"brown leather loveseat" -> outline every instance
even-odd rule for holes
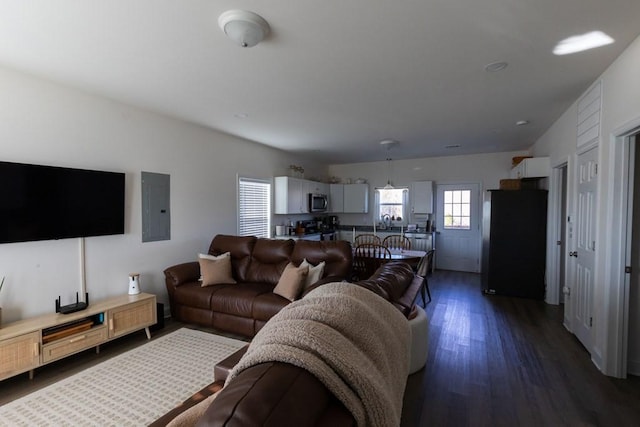
[[[290,262],[297,266],[305,259],[312,265],[325,261],[324,272],[320,281],[308,288],[303,295],[324,283],[341,281],[350,276],[352,265],[352,252],[350,243],[345,241],[331,241],[281,240],[223,235],[217,235],[211,242],[208,253],[215,256],[230,252],[232,271],[232,275],[237,283],[202,287],[200,281],[200,267],[198,262],[188,262],[170,267],[164,270],[172,318],[185,323],[195,324],[249,337],[254,336],[266,322],[291,301],[273,292],[285,268]]]

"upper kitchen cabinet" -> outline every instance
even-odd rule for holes
[[[412,214],[429,214],[433,213],[433,181],[416,181],[411,183],[410,191],[410,195],[412,202],[411,211],[412,209]]]
[[[328,195],[329,193],[329,184],[313,181],[305,180],[305,193],[319,194]]]
[[[327,195],[329,192],[329,184],[285,176],[274,177],[275,195],[275,199],[274,214],[294,214],[309,213],[308,204],[308,194],[322,194]]]
[[[305,180],[284,176],[274,178],[275,193],[274,214],[294,214],[307,213],[308,211],[306,200],[306,189]]]
[[[550,176],[550,161],[549,157],[535,157],[531,158],[524,158],[519,164],[512,168],[510,174],[510,178],[514,179],[529,178],[538,178]]]
[[[366,184],[344,184],[343,203],[343,213],[368,213],[368,204],[369,186]]]
[[[329,211],[333,213],[344,213],[344,184],[330,184],[329,199]]]

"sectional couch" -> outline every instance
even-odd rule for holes
[[[177,416],[180,423],[187,420],[200,426],[242,425],[251,426],[277,425],[282,426],[355,426],[359,422],[368,425],[395,425],[372,420],[370,394],[361,392],[361,384],[354,384],[348,372],[362,368],[356,378],[375,372],[371,381],[380,385],[376,393],[387,393],[388,403],[382,404],[373,398],[393,419],[399,420],[398,398],[401,402],[407,375],[415,371],[412,350],[423,345],[416,368],[421,368],[425,362],[428,331],[422,330],[417,334],[411,325],[418,309],[424,316],[424,312],[413,304],[423,284],[423,278],[414,274],[407,264],[400,262],[391,262],[382,266],[368,279],[353,284],[343,283],[331,283],[316,292],[309,291],[306,296],[280,312],[255,338],[249,346],[216,367],[215,382],[154,423],[153,427],[167,424]],[[352,315],[342,327],[332,328],[330,322],[320,321],[320,329],[330,328],[329,335],[335,339],[317,341],[323,334],[314,327],[290,333],[284,327],[293,316],[295,322],[300,322],[298,311],[318,304],[321,313],[329,305]],[[303,362],[309,355],[297,347],[310,348],[313,355],[338,354],[337,366],[328,361],[328,371],[336,371],[338,379],[324,377],[322,370],[308,368]],[[356,294],[356,304],[352,307],[346,305],[350,298],[340,296],[336,299],[327,298],[325,290],[335,293],[340,287],[353,288],[355,284],[359,293],[350,288],[346,294]],[[362,407],[336,388],[336,383],[345,385],[350,394],[355,389],[356,400],[363,399]],[[284,343],[284,351],[274,357],[264,354],[283,346],[279,343]],[[353,347],[344,344],[345,338],[354,340]],[[375,294],[381,297],[366,297],[362,292]],[[317,311],[312,311],[313,315],[306,317],[317,318]],[[366,303],[358,305],[358,299]]]

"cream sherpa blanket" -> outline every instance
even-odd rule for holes
[[[338,398],[353,415],[359,426],[396,426],[400,424],[403,395],[409,368],[410,354],[410,331],[407,319],[391,304],[372,292],[359,286],[344,282],[327,284],[319,287],[300,300],[294,302],[283,309],[266,324],[253,339],[246,354],[229,374],[227,383],[245,369],[258,364],[271,361],[285,362],[305,369],[313,374]]]

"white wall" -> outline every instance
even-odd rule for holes
[[[611,155],[615,149],[614,131],[626,123],[640,119],[640,80],[637,75],[640,68],[640,38],[637,38],[623,53],[601,76],[603,87],[601,127],[601,136],[598,150],[599,160],[599,176],[597,218],[598,223],[597,234],[595,277],[595,288],[593,298],[593,345],[590,351],[595,364],[606,373],[612,375],[623,375],[619,371],[622,347],[619,332],[621,328],[619,316],[622,306],[617,297],[620,293],[619,284],[610,279],[619,275],[613,268],[620,264],[619,243],[611,226],[613,219],[616,214],[613,210],[614,201],[620,197],[621,188],[612,184],[614,175],[618,171]],[[577,151],[576,142],[577,108],[574,103],[532,148],[533,153],[540,156],[550,155],[552,166],[556,166],[573,158]],[[640,361],[640,354],[630,355]],[[640,310],[640,306],[629,308],[636,311]],[[638,348],[637,344],[633,344],[632,348]]]
[[[369,211],[368,215],[356,214],[340,214],[341,225],[372,225],[373,205],[373,190],[377,187],[383,187],[386,183],[391,168],[390,179],[394,186],[408,186],[413,181],[429,180],[439,182],[479,182],[482,190],[499,188],[499,180],[509,178],[513,157],[529,154],[521,151],[484,154],[423,158],[404,160],[392,160],[390,169],[387,161],[377,162],[333,165],[329,165],[329,175],[341,178],[343,183],[347,179],[354,180],[358,178],[365,178],[370,186]]]
[[[170,265],[195,259],[197,252],[207,250],[212,237],[218,233],[236,234],[236,175],[263,178],[286,174],[290,164],[303,165],[308,173],[317,176],[326,176],[326,166],[273,149],[194,125],[74,90],[7,69],[0,69],[0,160],[122,172],[126,174],[125,235],[94,237],[85,239],[87,288],[92,300],[125,293],[128,288],[128,273],[139,271],[142,290],[157,294],[160,301],[167,302],[163,270]],[[0,244],[0,276],[7,276],[0,298],[4,322],[54,311],[54,301],[60,294],[63,304],[73,301],[80,287],[79,239]],[[171,183],[171,240],[141,244],[140,171],[170,174]]]

